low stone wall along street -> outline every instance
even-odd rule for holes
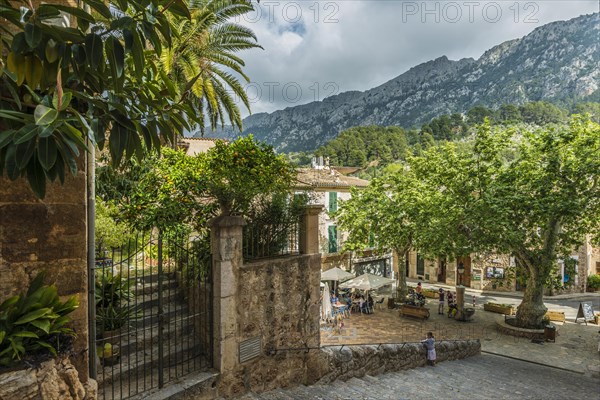
[[[339,379],[345,381],[355,377],[362,377],[366,375],[377,375],[389,372],[410,369],[426,365],[426,349],[422,343],[405,343],[401,344],[364,345],[350,346],[333,346],[325,347],[321,350],[320,365],[316,368],[323,373],[318,383],[328,383]],[[436,343],[437,362],[461,359],[480,354],[481,345],[479,340],[465,340],[461,341],[440,341]]]

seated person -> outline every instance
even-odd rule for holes
[[[417,286],[415,291],[416,291],[417,294],[422,294],[423,289],[422,288],[421,282],[418,282]]]
[[[363,295],[361,295],[359,300],[360,308],[361,312],[368,313],[368,301],[366,300],[365,299]]]
[[[339,300],[337,296],[333,293],[332,292],[331,298],[331,302],[332,304],[336,304],[339,303]]]
[[[367,300],[367,312],[370,313],[371,313],[373,309],[374,303],[372,296],[369,293]]]

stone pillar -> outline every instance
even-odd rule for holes
[[[461,285],[460,285],[456,287],[456,296],[457,312],[455,318],[456,319],[463,319],[464,317],[463,313],[464,307],[465,287]]]
[[[73,320],[70,324],[77,334],[74,346],[74,354],[69,357],[77,369],[80,379],[85,383],[88,378],[88,311],[86,193],[85,163],[82,158],[79,163],[79,171],[75,177],[66,172],[64,186],[57,182],[48,183],[45,199],[40,200],[36,198],[25,179],[21,178],[11,182],[5,175],[0,177],[0,303],[10,296],[20,293],[25,293],[33,278],[40,272],[46,271],[46,284],[55,283],[63,301],[70,296],[76,297],[80,307],[68,316]]]
[[[313,254],[320,253],[319,242],[319,215],[323,209],[323,205],[310,205],[305,208],[305,213],[302,218],[299,242],[299,250],[301,254]]]
[[[243,263],[242,244],[243,227],[245,223],[243,218],[238,216],[219,216],[212,221],[211,238],[213,289],[213,359],[214,367],[221,373],[231,371],[239,364],[238,345],[238,303],[236,294],[239,281],[239,270]]]

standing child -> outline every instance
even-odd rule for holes
[[[435,366],[436,357],[435,344],[435,340],[432,332],[428,332],[427,334],[427,338],[426,339],[422,341],[425,345],[427,350],[427,361],[428,365]]]
[[[444,314],[445,294],[443,288],[439,288],[439,297],[438,314]]]

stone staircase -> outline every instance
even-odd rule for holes
[[[347,399],[358,400],[443,399],[453,400],[458,399],[541,399],[600,399],[600,379],[519,360],[486,354],[461,360],[440,363],[434,367],[422,367],[411,370],[389,373],[377,376],[365,376],[361,378],[353,378],[345,382],[337,381],[330,383],[275,390],[259,394],[249,393],[237,398],[240,400],[337,400]]]
[[[97,374],[99,398],[105,400],[135,398],[158,387],[159,377],[159,352],[162,350],[162,368],[165,384],[191,372],[206,369],[206,361],[201,352],[205,350],[199,340],[194,321],[194,316],[190,315],[190,311],[182,290],[179,286],[174,274],[165,274],[162,283],[163,325],[161,350],[159,344],[158,287],[156,274],[138,278],[134,289],[135,299],[132,303],[140,310],[140,316],[130,324],[130,328],[121,333],[115,348],[119,348],[120,356],[118,362],[113,365],[104,365],[99,361]]]

